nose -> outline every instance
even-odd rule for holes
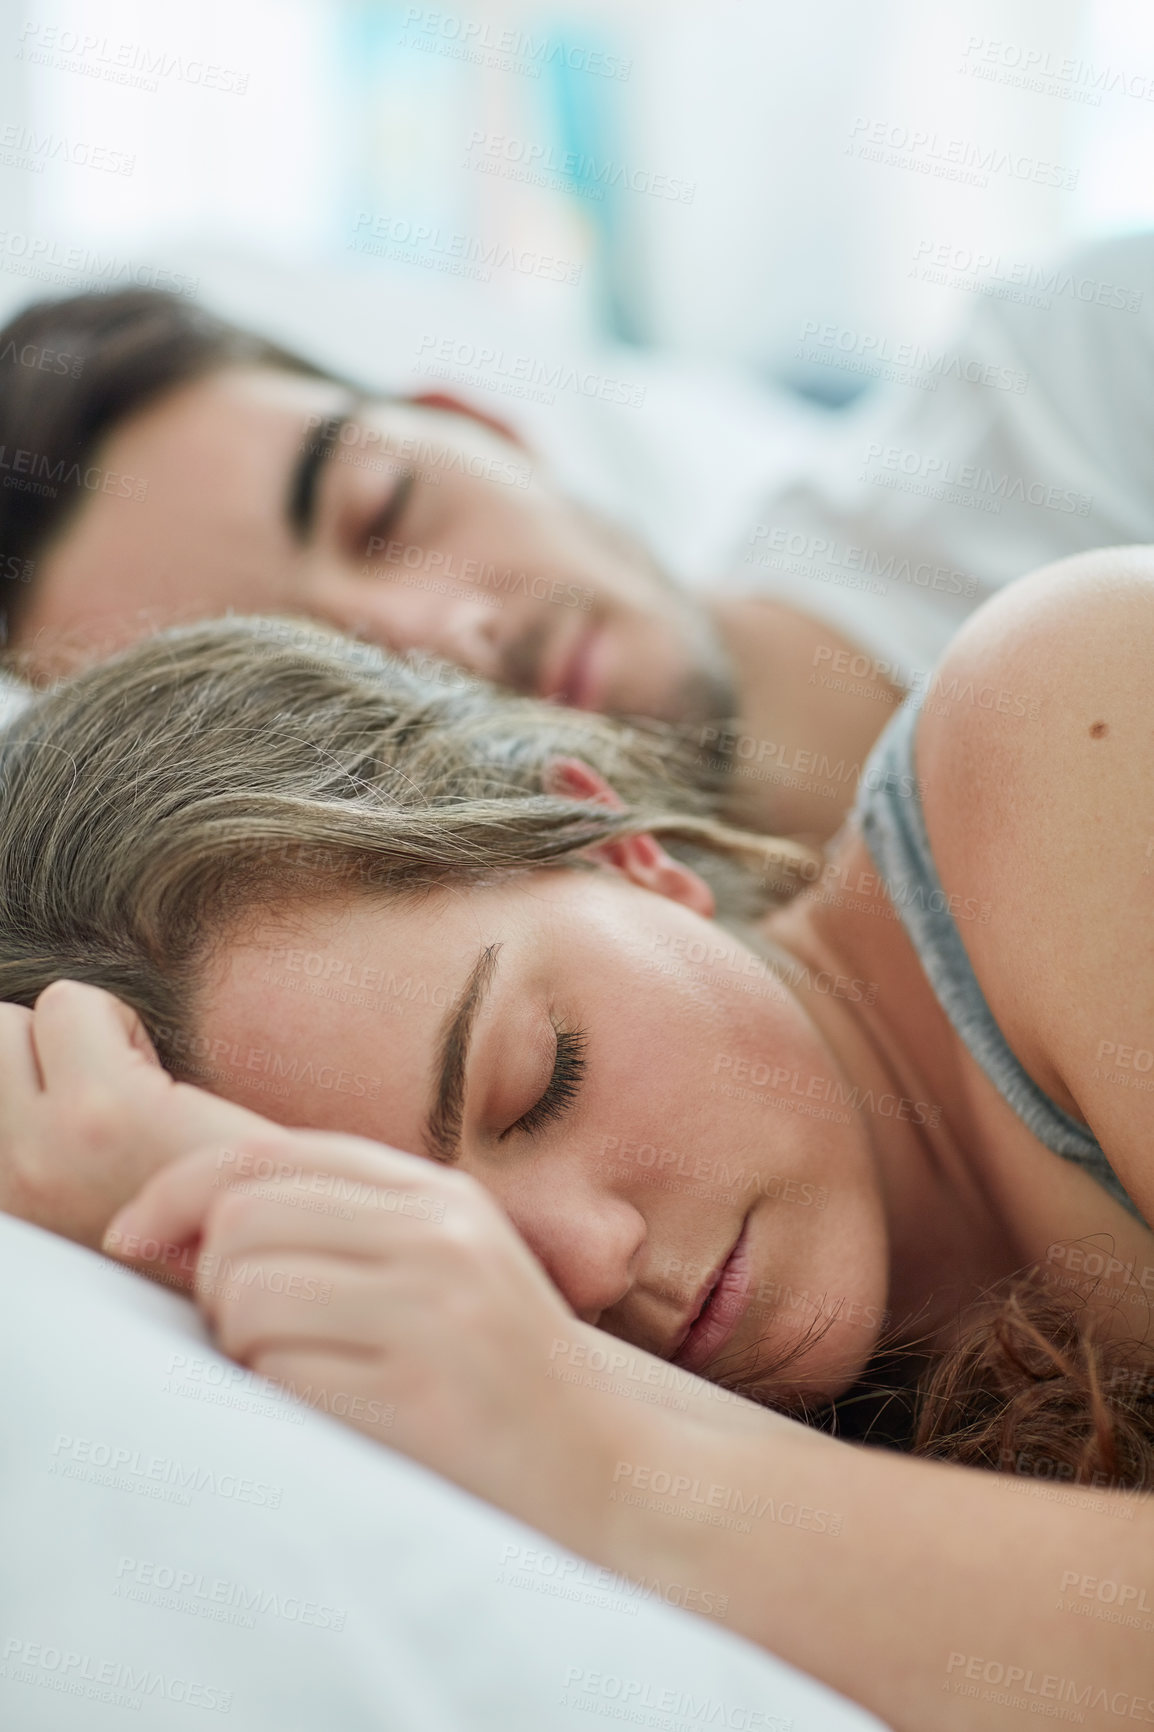
[[[427,648],[480,677],[497,681],[501,678],[501,629],[496,607],[468,598],[447,601],[441,618],[429,622],[429,642],[415,647]]]
[[[604,1313],[623,1301],[633,1286],[647,1230],[644,1218],[624,1199],[570,1191],[562,1195],[552,1183],[546,1196],[544,1190],[520,1191],[515,1199],[501,1199],[515,1226],[577,1316],[584,1322],[596,1326]]]

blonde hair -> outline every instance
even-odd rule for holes
[[[612,837],[648,829],[685,856],[712,881],[723,913],[736,920],[790,895],[819,869],[813,851],[795,843],[759,839],[719,822],[707,792],[695,787],[676,737],[512,696],[433,663],[424,672],[373,649],[295,621],[231,619],[174,630],[136,645],[35,700],[0,737],[0,997],[29,1005],[58,976],[87,981],[117,994],[139,1012],[167,1067],[181,1075],[188,1015],[207,953],[238,918],[258,908],[353,888],[390,895],[562,864],[579,867],[583,850]],[[583,759],[617,790],[621,810],[545,791],[549,765],[565,755]]]

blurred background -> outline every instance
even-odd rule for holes
[[[664,402],[654,364],[712,382],[705,424],[727,427],[735,453],[781,436],[754,408],[754,393],[800,392],[807,403],[843,404],[877,375],[876,357],[942,340],[987,295],[1036,297],[1039,307],[1080,292],[1052,266],[1074,243],[1154,223],[1154,7],[1146,0],[778,0],[449,1],[441,8],[382,0],[207,0],[174,10],[143,0],[47,0],[5,8],[0,48],[0,318],[32,298],[98,284],[156,283],[200,296],[377,384],[450,389],[516,407],[546,447],[570,439],[564,416],[542,413],[571,398],[641,406],[661,434]],[[597,380],[557,378],[558,356],[598,356]],[[624,493],[608,433],[599,487]]]
[[[601,336],[731,362],[774,376],[801,374],[794,351],[808,319],[930,337],[951,324],[966,289],[925,280],[926,242],[1022,266],[1085,237],[1154,220],[1154,10],[1145,0],[821,0],[713,0],[570,0],[569,4],[452,0],[447,9],[379,0],[211,0],[174,11],[140,0],[51,0],[41,8],[6,7],[0,59],[0,220],[6,301],[19,298],[20,234],[159,268],[179,253],[265,259],[285,270],[324,263],[379,279],[447,275],[574,338]]]

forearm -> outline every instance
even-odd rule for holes
[[[1089,1578],[1117,1584],[1120,1604],[1154,1606],[1154,1500],[1066,1490],[845,1445],[773,1414],[756,1431],[738,1436],[696,1419],[678,1423],[658,1410],[625,1415],[618,1404],[617,1429],[600,1453],[600,1501],[586,1511],[587,1533],[565,1535],[571,1545],[624,1574],[664,1577],[729,1600],[725,1620],[732,1628],[869,1707],[899,1732],[958,1732],[1020,1725],[1022,1711],[1054,1712],[1060,1703],[1078,1711],[1085,1726],[1116,1726],[1119,1712],[1154,1727],[1154,1665],[1144,1616],[1111,1623],[1079,1615],[1079,1585]]]

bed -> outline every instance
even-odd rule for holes
[[[79,1247],[0,1215],[0,1307],[9,1323],[0,1339],[0,1529],[5,1537],[0,1592],[0,1723],[16,1732],[121,1732],[126,1723],[165,1732],[226,1720],[253,1732],[544,1732],[616,1721],[686,1732],[865,1732],[879,1722],[807,1677],[681,1605],[717,1611],[700,1584],[630,1584],[574,1555],[387,1449],[263,1384],[211,1349],[191,1304]]]

